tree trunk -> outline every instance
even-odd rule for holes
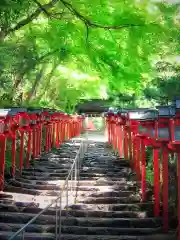
[[[31,100],[37,88],[37,87],[39,84],[41,80],[45,70],[46,64],[43,64],[43,65],[40,71],[38,73],[37,71],[36,78],[32,87],[28,94],[28,96],[26,100],[27,103]]]
[[[45,86],[42,90],[42,92],[38,97],[39,101],[41,99],[44,94],[45,94],[49,87],[51,79],[59,63],[58,61],[58,63],[54,63],[54,65],[51,70],[46,79]]]

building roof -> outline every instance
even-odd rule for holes
[[[95,99],[91,99],[89,100],[85,100],[80,103],[76,105],[76,110],[78,113],[95,114],[100,114],[107,111],[108,110],[110,105],[111,105],[111,101],[109,100]]]

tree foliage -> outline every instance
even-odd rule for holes
[[[157,71],[159,74],[154,78],[152,78],[151,84],[148,84],[151,86],[146,87],[144,90],[144,94],[146,98],[150,100],[154,99],[155,100],[160,104],[167,104],[173,100],[175,96],[179,96],[180,94],[180,64],[175,64],[165,61],[160,61],[156,63],[156,67]]]
[[[153,63],[159,59],[163,61],[170,56],[179,54],[179,4],[173,4],[166,2],[144,0],[140,1],[136,0],[129,1],[81,0],[76,1],[68,0],[2,0],[0,5],[0,89],[1,105],[34,105],[54,107],[70,112],[74,111],[75,105],[82,99],[112,97],[116,103],[122,101],[122,95],[136,97],[145,97],[159,101],[158,94],[163,97],[166,91],[170,91],[166,95],[172,94],[170,88],[171,84],[178,83],[179,75],[174,75],[165,79],[158,74],[159,68],[166,69],[170,66],[165,65],[154,68]],[[157,92],[153,89],[157,86]],[[180,88],[177,87],[177,94]]]

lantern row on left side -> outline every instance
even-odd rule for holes
[[[15,178],[17,164],[19,169],[18,169],[20,176],[24,167],[29,168],[30,166],[30,160],[40,157],[42,152],[49,152],[53,146],[57,148],[65,141],[76,136],[80,135],[82,129],[84,117],[78,115],[76,116],[57,111],[53,109],[37,108],[29,108],[13,107],[11,108],[1,108],[0,111],[0,190],[3,190],[4,184],[4,178],[6,158],[7,151],[9,150],[9,154],[11,157],[11,177]],[[17,159],[17,145],[19,145],[19,153]],[[7,142],[10,143],[10,150],[7,147]],[[26,154],[25,153],[24,149],[26,147]],[[26,141],[26,146],[25,145],[25,139]]]

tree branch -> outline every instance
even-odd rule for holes
[[[42,12],[44,12],[47,16],[51,16],[50,15],[46,9],[45,7],[44,9],[44,6],[36,0],[32,0],[35,4],[36,2],[36,4]]]
[[[86,29],[86,37],[85,41],[86,45],[88,45],[89,31],[89,27],[86,23],[85,25]]]
[[[51,51],[43,55],[36,60],[39,62],[40,62],[46,58],[54,54],[54,53],[58,53],[56,52],[60,51],[60,48],[58,48],[56,49]]]
[[[23,79],[24,75],[26,74],[33,69],[39,64],[43,62],[44,59],[54,54],[55,53],[56,53],[61,50],[58,48],[56,49],[51,51],[43,55],[36,59],[36,60],[30,68],[29,65],[24,68],[23,69],[23,65],[22,63],[22,68],[19,69],[21,69],[18,74],[17,78],[14,83],[13,86],[12,92],[13,91],[18,89],[16,88],[18,88],[20,84]]]
[[[38,86],[40,81],[41,81],[43,74],[44,74],[46,65],[44,63],[43,65],[40,70],[40,72],[39,70],[36,74],[36,77],[31,89],[30,90],[28,94],[28,96],[26,100],[26,102],[29,102],[32,98],[36,90],[37,86]]]
[[[103,25],[96,23],[93,22],[86,17],[84,16],[80,13],[69,3],[64,0],[60,0],[67,9],[74,15],[82,21],[83,21],[86,26],[92,27],[96,28],[107,29],[107,30],[112,29],[116,30],[129,27],[144,26],[146,25],[144,24],[135,24],[131,23],[127,24],[117,25],[107,26],[109,25]]]
[[[60,1],[72,14],[82,21],[86,26],[87,27],[91,27],[105,29],[109,30],[110,29],[115,30],[131,27],[145,26],[145,24],[136,24],[130,23],[119,25],[113,25],[111,26],[99,24],[92,21],[85,16],[84,16],[72,6],[73,5],[69,3],[64,0],[52,0],[48,3],[43,5],[38,2],[38,0],[33,0],[38,6],[38,8],[30,15],[26,18],[17,23],[14,27],[9,27],[11,28],[4,30],[6,31],[0,31],[0,38],[2,39],[4,38],[11,33],[12,33],[20,29],[31,22],[35,19],[43,12],[49,17],[50,17],[61,20],[61,16],[62,18],[64,12],[60,13],[60,18],[58,18],[56,14],[49,13],[48,10],[52,8],[54,5]]]
[[[52,8],[59,0],[51,0],[49,3],[42,5],[35,10],[31,15],[17,23],[14,27],[10,28],[5,32],[4,37],[5,37],[11,33],[12,33],[18,30],[24,26],[28,24],[38,17],[42,12],[42,11],[46,11],[47,13],[47,10]]]

